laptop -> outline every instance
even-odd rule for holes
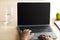
[[[17,5],[17,12],[18,16],[17,14],[18,18],[18,28],[17,28],[20,34],[21,29],[22,30],[27,29],[31,29],[33,31],[31,32],[35,34],[34,35],[32,39],[33,40],[38,40],[38,36],[42,34],[48,34],[53,38],[54,38],[55,40],[56,36],[50,27],[50,3],[48,2],[18,2]]]

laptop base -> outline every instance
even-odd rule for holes
[[[28,26],[26,27],[18,27],[19,34],[21,30],[27,29],[31,29],[33,31],[31,32],[35,34],[34,35],[32,39],[33,40],[38,40],[38,36],[42,34],[46,34],[49,35],[54,39],[58,38],[56,36],[50,27],[51,26]]]

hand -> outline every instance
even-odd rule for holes
[[[45,34],[41,34],[38,38],[41,40],[52,40],[54,39],[50,37],[52,36]]]
[[[23,30],[21,33],[20,40],[30,40],[32,38],[33,34],[31,36],[30,32],[33,32],[31,30],[27,29]]]

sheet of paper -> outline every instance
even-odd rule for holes
[[[55,21],[55,23],[60,29],[60,21]]]

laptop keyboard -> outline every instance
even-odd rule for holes
[[[48,26],[31,26],[27,27],[18,27],[19,30],[30,29],[31,29],[33,33],[38,32],[36,33],[41,32],[52,32],[52,29]]]
[[[28,27],[18,27],[19,34],[20,34],[20,30],[29,29],[33,30],[32,31],[33,34],[34,32],[34,37],[30,40],[38,40],[38,36],[42,34],[47,34],[51,36],[51,37],[55,39],[56,37],[57,39],[56,35],[55,35],[50,27],[51,26],[28,26],[30,27],[26,26]]]

